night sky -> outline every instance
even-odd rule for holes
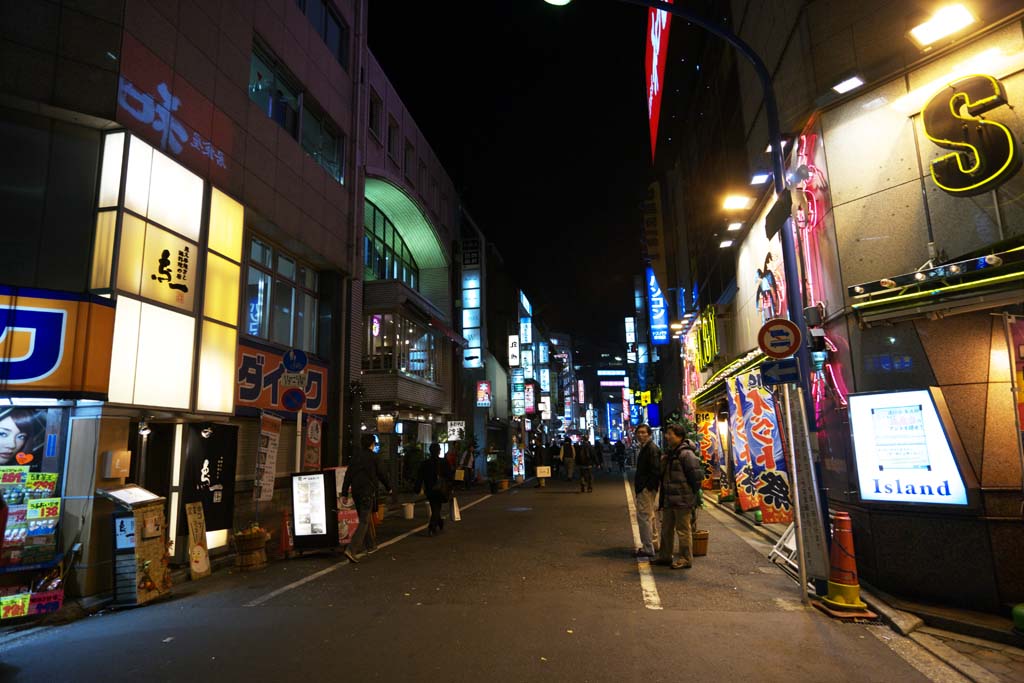
[[[495,243],[533,301],[535,312],[550,328],[597,341],[622,341],[622,319],[632,308],[632,276],[640,272],[641,203],[651,176],[643,64],[647,9],[606,0],[577,0],[566,7],[553,7],[540,0],[448,0],[428,2],[369,0],[369,45],[459,190],[466,207],[488,239]]]

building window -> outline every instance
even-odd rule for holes
[[[246,334],[291,348],[297,348],[316,354],[318,298],[317,294],[318,276],[314,269],[258,238],[252,238],[249,243],[246,288],[246,319],[243,324]]]
[[[296,0],[296,3],[303,12],[331,53],[345,70],[349,70],[349,27],[339,15],[322,0]]]
[[[419,274],[418,267],[405,242],[392,223],[372,202],[366,201],[364,215],[364,275],[367,280],[397,280],[414,290],[419,290]]]
[[[412,143],[406,139],[405,144],[403,162],[403,168],[405,176],[409,181],[415,183],[414,172],[415,149]]]
[[[345,136],[331,123],[330,119],[304,101],[302,116],[302,138],[301,143],[304,150],[339,183],[344,184],[345,162]]]
[[[371,88],[370,90],[369,113],[369,130],[377,140],[382,140],[383,110],[383,103],[379,95]]]
[[[387,148],[388,155],[397,162],[398,159],[399,129],[397,121],[393,118],[389,116],[388,123]]]
[[[401,315],[389,313],[367,314],[365,329],[366,338],[363,366],[364,371],[394,372],[436,384],[439,372],[439,363],[441,343],[435,332],[423,325]]]
[[[422,159],[419,161],[418,176],[418,182],[421,194],[425,198],[429,201],[429,197],[427,193],[428,189],[428,179],[426,163]]]
[[[261,49],[254,48],[251,61],[249,85],[249,98],[258,105],[265,114],[288,132],[293,138],[297,138],[300,104],[299,89],[285,73],[280,63]]]

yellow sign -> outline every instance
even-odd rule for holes
[[[143,297],[179,308],[191,312],[194,307],[194,297],[196,282],[197,248],[195,244],[151,224],[146,224],[145,242],[140,293]]]
[[[31,594],[29,593],[23,593],[15,595],[0,597],[0,618],[5,619],[26,616],[28,612]]]
[[[713,305],[701,312],[698,326],[695,332],[696,336],[696,362],[698,369],[702,371],[711,365],[719,352],[715,319],[715,309]]]
[[[61,498],[47,498],[27,501],[27,509],[26,518],[29,520],[41,520],[58,518],[60,514]]]
[[[645,407],[651,404],[651,391],[644,391],[640,393],[640,405]]]
[[[113,334],[114,309],[112,302],[93,296],[47,290],[0,287],[0,392],[63,394],[77,394],[106,399],[110,369],[110,350]]]

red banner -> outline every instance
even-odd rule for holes
[[[669,35],[669,29],[671,16],[667,11],[650,8],[649,13],[645,59],[645,67],[652,159],[654,159],[657,139],[657,134]],[[674,0],[666,0],[671,4]]]

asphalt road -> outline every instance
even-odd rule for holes
[[[929,681],[899,653],[901,639],[884,627],[837,623],[800,604],[795,583],[765,559],[763,542],[722,513],[704,513],[700,526],[710,530],[710,551],[691,571],[652,567],[660,610],[646,608],[636,561],[630,557],[634,539],[623,482],[618,474],[598,478],[593,494],[578,494],[578,487],[557,481],[542,489],[525,487],[478,500],[463,495],[464,517],[435,539],[416,531],[352,566],[335,557],[309,557],[274,563],[265,570],[243,574],[220,572],[210,579],[175,588],[175,598],[146,607],[97,615],[63,626],[42,629],[0,645],[0,681],[240,681],[359,680],[524,681],[541,679],[583,681],[637,680],[774,681]],[[415,523],[388,519],[384,529],[400,535],[425,521],[421,505]]]

